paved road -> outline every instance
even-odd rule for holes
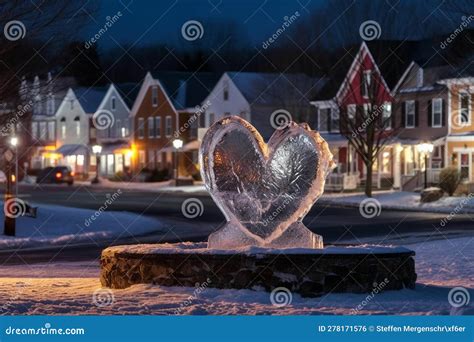
[[[382,210],[380,216],[370,219],[365,218],[360,215],[358,208],[335,206],[316,203],[303,222],[313,231],[324,236],[325,243],[342,244],[354,241],[376,243],[407,243],[415,238],[423,240],[430,238],[442,238],[446,236],[466,235],[473,234],[474,228],[474,215],[456,215],[446,227],[440,228],[440,220],[446,216],[443,214]],[[224,222],[224,218],[220,211],[211,198],[205,194],[177,192],[169,193],[159,193],[143,191],[122,190],[122,194],[115,200],[108,210],[124,210],[146,215],[157,216],[166,221],[186,227],[197,233],[190,238],[197,241],[204,241],[211,230],[217,229],[220,224]],[[98,209],[115,190],[80,186],[38,186],[20,186],[20,197],[31,202],[52,204],[83,208]],[[86,248],[82,245],[67,250],[28,252],[20,253],[20,257],[38,260],[38,255],[49,256],[55,255],[63,260],[96,257],[100,252],[102,246]],[[204,210],[202,216],[192,220],[184,218],[181,209],[183,201],[191,197],[197,198],[204,204]],[[172,235],[164,237],[162,232],[141,238],[143,242],[164,241],[171,241],[177,238]],[[13,261],[11,253],[0,252],[0,263],[7,256]],[[116,243],[134,243],[137,241],[130,241],[124,240]]]

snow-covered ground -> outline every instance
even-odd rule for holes
[[[101,179],[100,183],[92,186],[96,187],[112,189],[121,189],[142,191],[161,192],[185,192],[189,193],[204,192],[206,191],[204,186],[202,182],[196,182],[195,185],[185,186],[179,186],[177,187],[171,184],[171,181],[155,182],[119,182],[111,181],[107,179]],[[91,186],[90,182],[76,181],[76,185]]]
[[[411,192],[395,191],[380,191],[372,193],[374,201],[365,202],[367,206],[371,203],[376,205],[380,204],[380,209],[395,209],[415,211],[419,211],[449,213],[456,211],[456,213],[474,213],[474,197],[460,196],[452,197],[446,196],[437,201],[429,203],[420,203],[420,194]],[[367,198],[363,193],[352,194],[348,193],[329,193],[324,195],[320,198],[319,202],[358,207],[362,205]]]
[[[127,212],[108,211],[107,209],[94,211],[94,210],[74,208],[41,204],[38,208],[36,218],[21,216],[17,218],[16,227],[16,237],[8,237],[0,234],[0,250],[30,247],[42,247],[75,244],[80,243],[96,243],[101,240],[108,240],[142,235],[152,232],[157,232],[164,229],[164,224],[155,218]],[[4,221],[4,211],[0,210],[0,222]]]
[[[98,278],[99,273],[98,261],[28,266],[3,266],[0,281],[0,314],[162,314],[166,315],[183,314],[203,315],[212,314],[222,315],[237,314],[245,315],[266,314],[284,315],[295,314],[352,314],[357,306],[362,305],[361,314],[430,314],[437,315],[460,314],[474,314],[474,236],[456,239],[433,241],[406,246],[417,251],[416,262],[418,281],[416,290],[389,291],[377,294],[367,301],[367,294],[331,294],[318,298],[303,298],[295,294],[291,295],[291,302],[281,307],[272,305],[269,292],[248,290],[224,290],[201,287],[199,291],[194,288],[165,287],[148,285],[137,285],[121,290],[112,290],[101,288]],[[448,301],[448,295],[451,289],[458,286],[466,288],[470,293],[470,305],[455,310]]]

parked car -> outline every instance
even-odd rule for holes
[[[0,183],[5,183],[7,180],[5,173],[2,171],[0,171]]]
[[[71,171],[70,167],[66,166],[58,166],[54,167],[47,167],[41,170],[38,174],[36,181],[38,183],[66,183],[71,186],[74,182],[74,172]]]

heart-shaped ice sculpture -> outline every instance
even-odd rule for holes
[[[302,220],[314,203],[323,193],[326,176],[334,166],[333,157],[326,143],[317,132],[311,130],[306,123],[299,125],[291,121],[286,127],[275,131],[267,145],[258,132],[251,124],[237,116],[231,116],[214,123],[208,130],[203,139],[200,151],[201,173],[207,189],[226,217],[227,223],[216,232],[209,236],[208,248],[228,249],[249,246],[284,248],[302,247],[307,248],[323,248],[322,238],[308,230],[303,224]]]

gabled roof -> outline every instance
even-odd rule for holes
[[[449,76],[453,73],[454,69],[451,65],[429,66],[420,66],[421,63],[413,61],[403,74],[393,91],[401,93],[432,91],[438,91],[446,87],[438,82]]]
[[[345,47],[333,53],[329,60],[328,65],[322,66],[329,80],[317,95],[314,100],[328,100],[334,98],[338,92],[352,67],[354,67],[355,59],[360,51],[367,49],[374,61],[381,74],[381,75],[387,86],[389,91],[393,89],[406,69],[412,61],[414,46],[415,42],[403,41],[381,41],[377,40],[369,42]]]
[[[183,110],[189,108],[193,108],[201,104],[209,94],[219,79],[222,74],[207,72],[200,72],[196,73],[190,72],[153,72],[152,74],[153,78],[158,79],[177,110]]]
[[[126,83],[122,83],[114,84],[117,90],[129,109],[131,109],[140,90],[141,83],[136,83],[128,82]]]
[[[281,106],[283,103],[296,105],[302,103],[308,104],[313,97],[321,88],[327,80],[320,78],[315,78],[303,74],[259,73],[253,72],[227,72],[227,74],[251,106],[257,104],[272,106]]]
[[[89,114],[95,113],[107,92],[108,87],[79,87],[77,88],[73,88],[74,93],[82,107],[85,112]]]

